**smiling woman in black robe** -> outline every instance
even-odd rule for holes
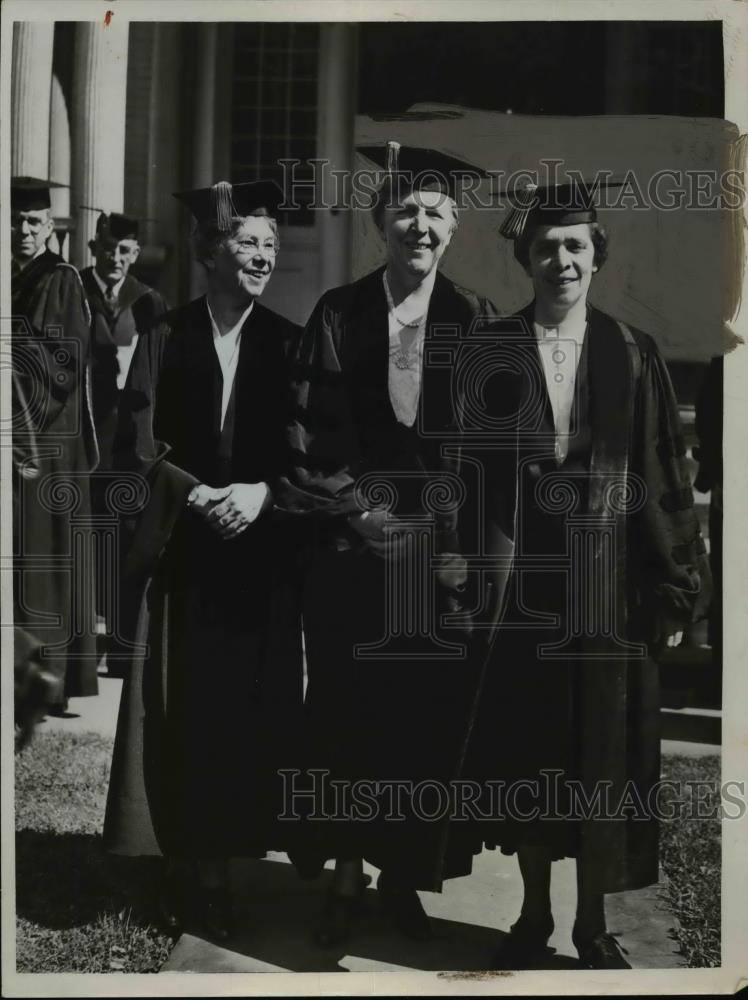
[[[664,646],[677,646],[685,626],[703,614],[709,595],[709,573],[684,460],[685,444],[668,372],[653,340],[588,304],[588,287],[607,257],[607,233],[598,225],[587,187],[537,192],[538,205],[504,224],[515,242],[515,257],[532,279],[536,299],[516,316],[500,321],[495,333],[521,362],[515,366],[520,375],[485,397],[487,409],[500,401],[503,414],[515,410],[517,479],[489,477],[488,512],[514,507],[515,560],[502,622],[492,650],[470,753],[469,773],[485,779],[485,841],[517,855],[524,883],[523,910],[493,959],[497,969],[527,968],[542,959],[554,925],[550,905],[551,862],[564,857],[576,857],[578,890],[573,939],[585,968],[629,968],[605,922],[604,894],[656,884],[658,876],[658,826],[650,795],[659,775],[658,674],[654,659]],[[589,816],[583,815],[584,801],[593,803]],[[503,797],[492,793],[503,782]]]
[[[302,699],[301,623],[289,566],[289,535],[272,509],[272,486],[285,469],[288,371],[287,358],[295,349],[299,328],[257,302],[272,272],[278,248],[277,227],[270,214],[281,198],[275,184],[229,185],[183,195],[198,220],[196,248],[208,274],[208,295],[168,314],[150,337],[139,340],[122,402],[115,466],[144,475],[148,498],[132,524],[123,577],[123,608],[131,611],[130,635],[143,646],[135,655],[119,716],[104,834],[108,850],[126,855],[160,855],[197,863],[202,919],[215,937],[226,938],[232,928],[225,861],[232,856],[261,856],[270,848],[285,850],[291,825],[276,821],[281,810],[278,768],[292,765]],[[164,897],[165,916],[176,926],[176,900]]]
[[[436,268],[456,229],[455,174],[476,170],[438,152],[403,147],[395,165],[396,144],[390,144],[390,171],[373,208],[374,219],[386,243],[387,264],[356,282],[324,294],[304,331],[296,365],[296,417],[289,434],[296,455],[294,472],[277,502],[312,525],[315,535],[304,586],[303,615],[309,679],[307,697],[311,763],[352,794],[336,800],[330,787],[317,806],[329,817],[309,821],[321,859],[336,857],[336,872],[316,941],[325,946],[343,939],[366,880],[362,876],[361,857],[380,868],[379,896],[395,924],[409,936],[424,939],[432,933],[416,889],[441,891],[443,879],[470,872],[474,845],[450,831],[440,792],[458,775],[477,684],[476,661],[468,655],[469,638],[439,621],[465,577],[455,525],[460,501],[458,403],[452,394],[450,366],[429,365],[423,358],[438,330],[448,329],[453,338],[467,337],[478,319],[497,315],[494,306],[439,274]],[[400,803],[372,785],[377,782],[431,783],[421,804],[404,791]],[[383,167],[385,147],[363,150]],[[389,511],[368,509],[384,497],[390,497]],[[445,567],[440,582],[434,579],[435,555]],[[390,529],[410,536],[395,543],[385,535]],[[433,819],[416,816],[419,804]],[[423,185],[413,178],[426,169]]]

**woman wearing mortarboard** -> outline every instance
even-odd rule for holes
[[[209,932],[223,940],[233,928],[226,860],[235,856],[262,856],[269,848],[285,849],[290,824],[279,825],[279,768],[293,764],[302,698],[302,658],[298,608],[287,568],[288,529],[279,528],[272,504],[273,483],[285,469],[288,377],[287,359],[294,352],[300,329],[258,302],[272,274],[280,244],[274,216],[283,194],[273,182],[231,185],[221,181],[211,188],[177,194],[195,216],[194,249],[207,274],[208,294],[166,315],[149,337],[138,341],[121,403],[113,466],[142,472],[147,479],[149,499],[137,517],[123,573],[123,586],[140,595],[135,641],[146,644],[144,655],[134,657],[119,717],[104,833],[106,848],[118,854],[166,856],[170,861],[161,907],[169,926],[178,927],[181,918],[179,892],[185,864],[197,873],[199,914]]]
[[[502,799],[487,795],[482,810],[495,816],[485,827],[485,841],[518,856],[524,887],[523,910],[495,956],[495,968],[541,967],[553,928],[549,892],[552,860],[576,857],[578,892],[573,940],[585,968],[629,968],[605,921],[604,893],[643,887],[658,881],[658,831],[649,793],[659,778],[657,667],[646,653],[679,643],[685,625],[701,614],[708,597],[708,573],[684,458],[685,450],[677,407],[667,370],[652,338],[593,307],[587,298],[591,281],[606,259],[609,242],[594,208],[595,184],[577,183],[548,189],[528,189],[502,226],[501,233],[514,241],[514,255],[533,282],[534,300],[515,317],[502,321],[496,329],[522,360],[513,393],[518,432],[517,482],[494,480],[498,491],[516,493],[514,566],[501,625],[489,664],[471,755],[470,771],[504,787]],[[488,496],[487,510],[503,510],[505,497]]]
[[[427,794],[420,811],[408,789],[430,782],[443,788],[459,774],[462,748],[475,693],[474,664],[462,646],[443,635],[437,619],[465,577],[456,530],[456,481],[457,404],[450,391],[450,370],[425,363],[427,345],[446,327],[452,338],[468,335],[476,318],[497,315],[492,304],[450,281],[437,270],[457,227],[456,187],[461,174],[481,174],[476,168],[434,150],[401,147],[394,143],[360,150],[388,173],[373,202],[373,217],[386,246],[386,264],[356,282],[327,292],[319,301],[303,333],[296,373],[296,418],[290,430],[296,468],[277,501],[315,527],[315,544],[304,587],[303,613],[308,672],[307,708],[311,737],[310,764],[329,772],[329,795],[321,792],[319,808],[328,818],[308,823],[321,858],[338,859],[316,939],[323,946],[344,940],[368,879],[362,875],[362,857],[380,869],[378,895],[390,918],[406,935],[425,940],[432,932],[416,890],[440,891],[443,879],[471,871],[473,846],[449,835],[447,815],[437,816]],[[430,555],[441,558],[444,571],[434,593]],[[406,523],[432,531],[428,542],[405,530]],[[429,487],[444,491],[445,504],[429,503]],[[425,605],[433,617],[429,629],[417,618]],[[338,781],[344,794],[336,798],[333,782]],[[425,572],[419,576],[417,561],[425,559]],[[386,510],[375,502],[387,496]]]

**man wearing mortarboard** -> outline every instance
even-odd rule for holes
[[[578,894],[573,940],[584,968],[630,968],[605,922],[604,894],[643,887],[658,881],[658,829],[649,794],[659,777],[657,667],[649,656],[678,643],[687,624],[702,615],[708,599],[709,577],[685,461],[684,440],[668,372],[653,339],[589,304],[589,286],[608,256],[608,239],[593,205],[599,184],[577,181],[563,186],[525,190],[500,229],[533,283],[534,300],[516,316],[502,321],[496,328],[519,357],[522,375],[498,393],[485,392],[487,410],[513,397],[518,431],[516,481],[491,479],[496,492],[487,501],[488,511],[504,511],[506,496],[517,498],[514,516],[515,562],[504,613],[490,659],[473,750],[476,772],[519,793],[499,804],[485,828],[485,842],[517,855],[525,889],[521,914],[502,942],[493,964],[502,969],[541,967],[554,926],[550,904],[551,862],[557,858],[576,857]],[[583,801],[603,804],[585,816]]]
[[[40,462],[34,476],[19,472],[15,518],[17,562],[16,566],[15,621],[40,639],[42,664],[59,680],[53,713],[63,714],[67,698],[97,694],[95,631],[93,627],[94,599],[89,568],[76,563],[89,549],[80,532],[85,533],[90,507],[89,475],[99,458],[90,404],[89,383],[90,316],[78,271],[46,247],[54,226],[50,210],[50,188],[58,186],[51,181],[17,176],[11,180],[11,242],[12,264],[13,365],[29,410],[22,423],[33,428]],[[73,538],[73,509],[78,538]],[[71,503],[63,503],[63,494],[70,496]],[[13,433],[20,434],[18,422]]]
[[[117,428],[119,399],[125,383],[134,351],[139,337],[148,335],[159,317],[167,311],[167,304],[160,294],[129,273],[140,252],[138,221],[121,214],[100,212],[97,220],[95,236],[88,244],[96,263],[80,271],[91,314],[91,374],[92,406],[100,454],[99,466],[92,482],[92,501],[95,513],[110,518],[118,512],[111,509],[113,500],[122,495],[116,490],[117,476],[112,470],[112,451]],[[112,618],[113,567],[99,562],[96,575],[97,609],[105,618]],[[112,676],[121,675],[122,659],[126,652],[118,649],[118,639],[123,623],[115,619],[107,621],[106,645],[108,674]],[[129,541],[120,522],[119,546],[122,552]]]
[[[231,857],[261,856],[269,849],[287,850],[295,824],[280,823],[279,767],[295,765],[294,746],[301,731],[302,673],[300,618],[286,558],[294,531],[279,523],[272,496],[275,481],[285,469],[289,354],[293,354],[300,329],[259,302],[275,267],[279,248],[277,214],[284,195],[273,182],[219,184],[175,195],[194,215],[193,251],[206,272],[208,294],[166,314],[148,336],[139,338],[121,400],[112,467],[137,470],[147,478],[150,497],[135,521],[121,582],[123,595],[140,610],[133,634],[148,646],[129,664],[114,752],[104,833],[105,846],[114,853],[167,858],[160,910],[172,930],[183,919],[184,889],[191,885],[203,925],[216,939],[225,940],[233,929],[227,863]]]
[[[311,762],[353,793],[396,781],[407,790],[393,817],[386,788],[375,793],[374,815],[365,816],[348,807],[337,813],[334,796],[317,787],[320,809],[331,818],[312,823],[321,860],[336,858],[336,870],[315,938],[320,946],[336,945],[345,939],[368,880],[362,873],[362,857],[380,869],[377,894],[393,924],[408,937],[424,941],[433,933],[417,890],[441,891],[443,880],[470,872],[474,846],[448,830],[448,815],[426,821],[409,789],[428,782],[446,785],[459,774],[462,747],[475,694],[476,676],[464,643],[450,646],[437,621],[418,620],[410,636],[396,636],[390,647],[358,656],[356,646],[376,647],[394,624],[386,615],[387,600],[394,602],[393,616],[409,628],[425,603],[431,613],[431,561],[423,578],[415,568],[403,591],[388,589],[402,551],[388,542],[388,531],[399,523],[432,523],[435,554],[451,570],[452,582],[442,575],[437,596],[437,619],[463,581],[460,542],[455,530],[456,501],[434,510],[427,505],[433,486],[449,495],[456,478],[455,447],[459,430],[458,403],[447,386],[449,371],[425,363],[426,344],[444,328],[465,338],[477,319],[498,315],[491,303],[448,279],[438,268],[458,226],[461,179],[485,176],[479,168],[437,150],[403,146],[395,141],[358,150],[385,173],[370,210],[385,247],[386,263],[358,281],[324,293],[303,333],[295,378],[296,416],[289,432],[296,465],[278,503],[317,526],[304,587],[303,616],[308,675],[307,704],[311,734]],[[392,511],[370,510],[365,483],[393,498]]]
[[[152,328],[157,318],[166,312],[168,307],[162,295],[129,273],[140,253],[138,220],[113,212],[101,212],[97,220],[95,236],[88,244],[96,262],[80,272],[92,316],[92,399],[100,452],[99,471],[111,469],[111,455],[116,427],[119,396],[124,386],[138,338]]]

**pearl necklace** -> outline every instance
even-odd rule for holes
[[[387,301],[389,311],[399,325],[405,328],[418,328],[423,322],[427,314],[428,308],[416,319],[409,321],[404,321],[398,316],[387,280],[386,274],[383,274],[383,280]],[[395,366],[399,369],[404,370],[409,369],[416,353],[410,348],[406,349],[401,343],[400,349],[394,357]]]

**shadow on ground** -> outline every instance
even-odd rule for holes
[[[173,953],[164,971],[203,971],[207,972],[274,969],[302,972],[383,970],[404,968],[428,971],[455,970],[468,971],[485,970],[504,934],[494,928],[442,919],[433,919],[434,939],[426,943],[411,942],[392,927],[380,910],[376,889],[366,890],[361,915],[357,919],[347,944],[327,949],[317,948],[312,941],[312,933],[322,907],[329,878],[328,871],[314,881],[301,882],[291,865],[272,861],[248,861],[236,866],[238,931],[224,947],[217,947],[207,939],[199,926],[191,925]],[[547,969],[567,969],[580,968],[575,960],[548,952],[547,959],[536,967]]]
[[[16,833],[16,909],[18,916],[51,930],[78,927],[92,922],[103,912],[117,912],[124,908],[132,909],[131,918],[134,922],[147,926],[154,923],[157,917],[153,892],[155,864],[148,859],[115,858],[104,853],[100,836],[78,833],[63,833],[23,830]]]

